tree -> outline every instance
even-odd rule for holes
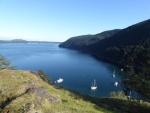
[[[145,40],[141,43],[137,45],[132,46],[128,46],[128,47],[124,49],[124,55],[122,60],[122,64],[124,64],[124,67],[126,70],[127,71],[122,81],[124,90],[126,94],[130,91],[135,91],[139,94],[141,99],[146,100],[150,100],[150,40],[148,39],[149,40]]]
[[[0,56],[0,70],[5,69],[14,69],[16,68],[11,66],[11,62],[3,56],[1,54]]]
[[[50,84],[51,84],[50,78],[45,74],[43,70],[39,70],[38,73],[37,73],[40,78],[44,81]]]

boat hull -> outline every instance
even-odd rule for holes
[[[98,88],[96,87],[91,87],[91,90],[96,90]]]
[[[54,82],[56,83],[62,83],[63,81],[63,79],[59,78],[59,79]]]

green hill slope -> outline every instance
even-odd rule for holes
[[[101,40],[109,37],[113,35],[119,31],[121,30],[118,29],[114,29],[116,30],[105,31],[101,33],[94,35],[85,35],[73,37],[64,42],[59,45],[59,47],[71,48],[72,49],[82,50],[86,48],[88,46],[95,43],[100,41]]]
[[[150,39],[150,20],[146,20],[146,21],[141,22],[137,24],[128,27],[124,29],[123,29],[115,34],[109,38],[102,40],[87,47],[86,50],[91,52],[91,53],[96,55],[109,61],[120,63],[122,59],[123,54],[125,54],[126,50],[129,46],[139,46],[137,45],[143,46],[146,40]]]
[[[34,73],[34,74],[28,71],[10,70],[0,70],[0,111],[3,113],[53,113],[100,113],[107,112],[107,111],[88,101],[85,101],[81,98],[66,90],[58,88],[45,82],[38,76]]]

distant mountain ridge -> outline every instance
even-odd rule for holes
[[[14,43],[54,43],[56,42],[43,41],[29,41],[21,39],[14,39],[12,40],[0,40],[0,44]]]
[[[28,42],[26,40],[20,39],[14,39],[10,41],[14,42]]]

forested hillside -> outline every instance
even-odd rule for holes
[[[87,46],[94,44],[98,42],[103,39],[107,38],[113,35],[119,31],[120,31],[119,29],[115,29],[115,30],[104,31],[104,32],[94,35],[85,35],[73,37],[69,39],[63,43],[62,43],[58,46],[62,47],[74,49],[81,50],[85,49]]]
[[[105,58],[106,60],[118,63],[121,63],[122,55],[127,52],[124,50],[130,46],[141,45],[144,43],[140,43],[150,38],[150,20],[146,20],[146,21],[141,22],[137,24],[130,26],[120,31],[109,38],[102,40],[89,46],[87,46],[86,50],[102,58]]]
[[[81,36],[73,37],[62,43],[58,46],[62,47],[74,49],[87,51],[88,52],[99,57],[100,58],[119,64],[121,64],[122,55],[125,53],[126,49],[129,46],[141,45],[143,41],[144,41],[150,38],[150,20],[148,20],[132,25],[126,28],[121,30],[117,29],[103,32],[95,35],[85,35]]]

